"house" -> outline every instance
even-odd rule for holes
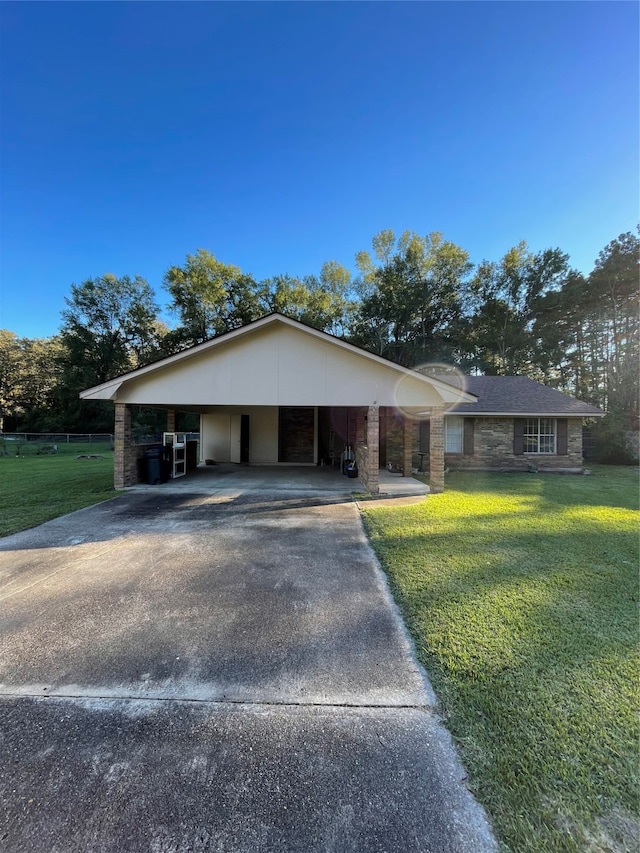
[[[114,482],[116,489],[135,484],[138,478],[138,461],[146,447],[132,443],[131,406],[140,405],[166,409],[168,433],[175,430],[175,411],[197,412],[200,417],[200,462],[211,460],[270,466],[336,464],[348,449],[356,457],[361,483],[373,494],[379,491],[379,467],[397,468],[407,477],[417,465],[428,472],[432,492],[443,490],[445,465],[452,458],[493,461],[492,450],[486,455],[482,443],[489,439],[491,449],[498,446],[490,436],[492,419],[519,431],[516,422],[538,417],[536,455],[553,453],[561,467],[580,467],[581,443],[576,429],[582,418],[600,415],[600,411],[560,394],[560,398],[578,406],[570,413],[557,403],[553,416],[542,410],[525,411],[513,406],[497,413],[477,407],[480,399],[472,387],[466,389],[448,377],[432,376],[397,365],[346,342],[278,314],[271,314],[243,327],[82,392],[82,399],[112,400],[115,405],[115,459]],[[529,459],[534,453],[532,427],[522,425],[522,444]],[[539,431],[548,427],[544,418],[552,418],[555,431],[552,446],[548,435]],[[462,444],[454,438],[462,429]],[[507,453],[504,436],[500,446]]]
[[[528,378],[516,376],[478,376],[465,378],[464,388],[476,397],[476,402],[458,404],[449,409],[444,420],[445,465],[452,470],[527,470],[534,467],[541,471],[581,472],[583,463],[582,446],[583,419],[601,417],[605,414],[598,408]],[[429,419],[418,423],[416,441],[420,464],[429,465]]]

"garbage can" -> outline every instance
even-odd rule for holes
[[[163,448],[160,446],[148,448],[145,452],[146,464],[147,484],[152,485],[163,483]]]

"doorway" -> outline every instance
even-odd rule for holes
[[[246,414],[237,415],[233,414],[230,420],[230,461],[234,463],[245,464],[249,464],[250,446],[250,416]]]

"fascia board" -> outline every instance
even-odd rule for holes
[[[579,413],[573,412],[549,412],[545,411],[523,412],[495,411],[469,411],[471,410],[457,411],[453,409],[446,413],[450,415],[493,417],[516,417],[521,418],[532,417],[577,418],[591,418],[604,417],[606,413],[602,412]]]

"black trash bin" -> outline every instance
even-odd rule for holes
[[[145,452],[146,464],[147,484],[154,485],[164,482],[163,475],[163,458],[164,452],[162,446],[148,448]]]

